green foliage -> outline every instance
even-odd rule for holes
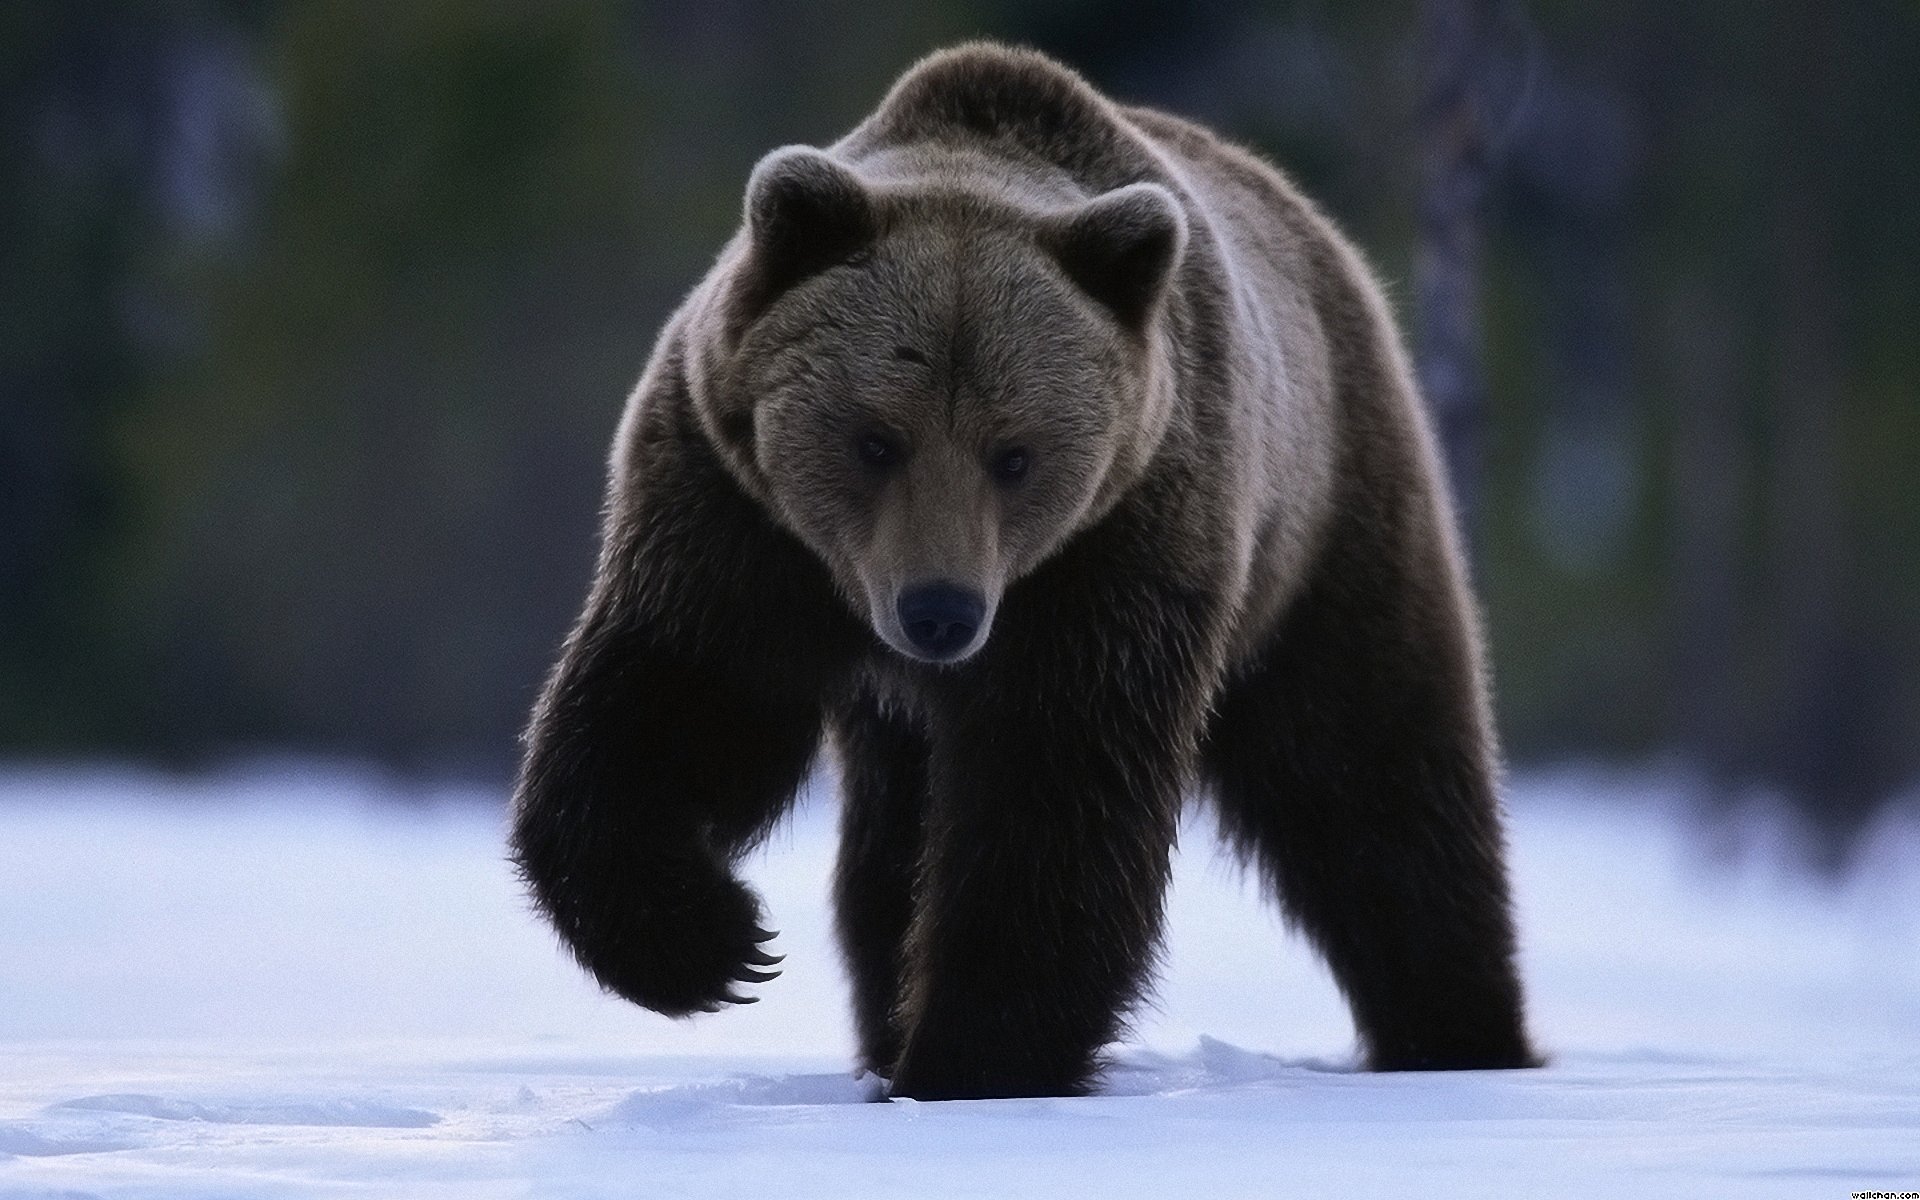
[[[899,69],[932,47],[980,34],[1027,42],[1069,58],[1115,96],[1189,112],[1269,151],[1358,236],[1409,317],[1417,79],[1410,4],[1013,3],[625,5],[596,0],[4,8],[0,21],[0,273],[31,285],[0,288],[0,466],[27,484],[0,498],[0,656],[0,746],[204,754],[262,742],[497,767],[587,578],[606,439],[662,319],[736,224],[741,186],[755,158],[780,143],[830,141],[867,112]],[[1485,252],[1489,475],[1479,563],[1505,726],[1516,754],[1640,755],[1678,745],[1740,779],[1793,777],[1776,752],[1811,703],[1867,731],[1896,779],[1919,723],[1920,494],[1908,482],[1920,431],[1920,154],[1920,10],[1879,0],[1751,6],[1554,0],[1514,7]],[[169,195],[225,197],[233,221],[187,220]],[[1866,661],[1872,687],[1840,687],[1833,663]],[[1827,481],[1831,503],[1793,493],[1801,477]],[[210,127],[240,149],[205,159]],[[1813,535],[1787,518],[1819,502]]]

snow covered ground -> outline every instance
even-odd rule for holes
[[[1830,889],[1792,874],[1765,844],[1709,855],[1649,781],[1574,775],[1519,779],[1512,788],[1513,853],[1535,1029],[1553,1064],[1536,1072],[1377,1076],[1351,1070],[1351,1025],[1325,974],[1214,849],[1204,817],[1189,824],[1171,903],[1172,937],[1159,995],[1099,1096],[1072,1100],[870,1104],[871,1085],[849,1076],[846,1004],[825,910],[833,804],[818,796],[749,868],[782,934],[788,969],[755,1006],[678,1024],[600,997],[528,914],[501,857],[501,813],[479,797],[396,787],[363,774],[302,767],[188,780],[108,770],[0,772],[0,1198],[982,1196],[1808,1196],[1920,1188],[1920,836],[1911,823],[1882,829],[1855,878]]]

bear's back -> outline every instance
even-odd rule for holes
[[[925,59],[897,82],[876,112],[833,148],[843,160],[879,168],[883,161],[905,159],[905,165],[880,168],[898,181],[952,182],[969,174],[956,160],[998,159],[1018,195],[1052,192],[1047,208],[1062,203],[1057,188],[1030,186],[1051,175],[1079,193],[1072,203],[1141,181],[1167,185],[1190,202],[1189,217],[1223,234],[1221,253],[1291,275],[1311,269],[1298,254],[1299,244],[1331,241],[1332,230],[1291,182],[1274,165],[1196,124],[1158,111],[1111,102],[1073,71],[1037,52],[981,42],[941,51]],[[970,182],[984,192],[1004,196],[1009,192],[975,173]]]

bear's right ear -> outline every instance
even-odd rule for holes
[[[1141,328],[1169,283],[1185,247],[1187,228],[1184,213],[1177,199],[1164,187],[1145,182],[1128,185],[1098,196],[1079,209],[1061,218],[1043,236],[1068,276],[1133,330]]]
[[[791,145],[774,151],[758,162],[747,188],[746,213],[755,306],[761,307],[800,281],[852,255],[877,236],[877,222],[873,202],[864,184],[847,168],[815,148]]]

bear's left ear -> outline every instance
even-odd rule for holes
[[[746,216],[758,302],[764,305],[792,286],[861,249],[878,233],[873,202],[866,188],[853,172],[818,149],[791,145],[769,153],[753,170],[747,189]]]
[[[1062,218],[1042,236],[1070,278],[1132,328],[1140,329],[1166,288],[1183,251],[1187,234],[1186,219],[1177,199],[1166,189],[1153,183],[1135,183],[1104,194]]]

